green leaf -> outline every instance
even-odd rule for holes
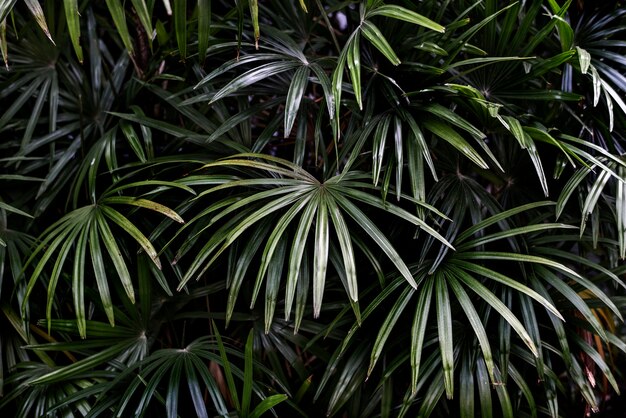
[[[477,356],[475,366],[478,389],[478,397],[480,401],[481,413],[479,416],[483,418],[491,418],[493,413],[493,409],[491,393],[492,388],[484,360],[479,356]]]
[[[333,94],[333,86],[330,79],[322,67],[316,63],[311,63],[309,66],[310,68],[315,74],[317,76],[317,80],[321,86],[324,94],[325,102],[328,111],[329,117],[332,121],[335,115],[335,102]]]
[[[254,409],[250,414],[248,418],[260,418],[264,413],[280,403],[288,399],[288,396],[284,394],[274,394],[276,395],[271,395],[262,400]]]
[[[70,36],[76,55],[78,59],[82,64],[83,61],[83,54],[82,49],[80,45],[80,26],[78,6],[78,0],[63,0],[65,13],[68,29]]]
[[[279,291],[287,245],[287,239],[280,239],[277,248],[274,253],[267,270],[266,290],[265,303],[265,325],[264,330],[266,334],[269,334],[271,328],[278,297],[278,291]]]
[[[112,327],[115,323],[114,320],[113,305],[109,289],[105,265],[102,255],[102,250],[100,244],[100,238],[98,232],[97,220],[89,226],[89,246],[92,264],[100,297],[107,317]]]
[[[106,3],[116,28],[121,39],[123,43],[129,54],[133,54],[133,45],[128,29],[126,22],[125,15],[125,11],[123,6],[120,0],[106,0]],[[151,37],[151,32],[148,32],[148,37]]]
[[[563,321],[565,320],[562,315],[552,303],[535,291],[516,280],[486,267],[480,265],[459,260],[453,259],[451,263],[464,269],[481,275],[492,280],[502,283],[534,299],[542,305],[556,317]]]
[[[554,205],[554,202],[546,201],[540,201],[518,206],[513,208],[496,214],[468,228],[456,237],[456,242],[460,243],[473,235],[489,226],[500,222],[516,214],[533,209]]]
[[[236,410],[240,410],[240,405],[236,386],[234,380],[230,362],[228,360],[225,347],[220,334],[214,321],[212,321],[212,325],[214,334],[216,338],[218,347],[222,361],[222,365],[224,369],[224,372],[231,398],[234,406]]]
[[[447,282],[455,295],[464,312],[468,318],[483,354],[483,358],[486,364],[489,376],[493,384],[496,385],[503,382],[496,381],[495,372],[494,373],[495,367],[493,360],[493,356],[487,334],[482,321],[472,301],[467,293],[453,275],[446,275]]]
[[[0,201],[0,209],[10,212],[18,214],[32,219],[34,217],[33,216],[19,209]]]
[[[457,269],[454,270],[458,278],[466,284],[470,289],[491,306],[506,320],[517,333],[534,355],[538,357],[538,351],[532,339],[522,324],[504,303],[498,298],[486,287],[467,273]]]
[[[474,374],[469,359],[465,359],[461,364],[461,370],[459,380],[460,385],[459,392],[460,418],[474,418],[475,402],[475,383]],[[469,358],[469,355],[465,356]]]
[[[402,127],[400,118],[396,116],[394,119],[394,133],[395,151],[396,179],[395,177],[396,185],[396,200],[399,201],[401,197],[402,178],[402,174],[404,169],[404,156],[405,152],[403,149],[402,141],[403,137]]]
[[[205,60],[210,38],[212,10],[211,9],[211,0],[198,0],[198,44],[199,60],[202,64]]]
[[[113,345],[83,359],[64,367],[58,367],[54,370],[29,382],[31,385],[41,385],[62,382],[66,379],[70,379],[81,373],[92,369],[97,366],[107,362],[118,356],[130,347],[136,341],[125,341]]]
[[[372,146],[373,148],[372,154],[373,162],[373,171],[372,169],[373,184],[377,186],[379,179],[380,173],[383,166],[383,159],[389,127],[391,119],[389,115],[385,115],[377,125]]]
[[[376,243],[383,252],[387,255],[410,285],[415,288],[417,287],[411,273],[401,257],[390,242],[373,222],[356,206],[346,199],[334,194],[335,199],[339,206],[343,208],[348,215],[354,219],[357,223]]]
[[[400,114],[403,120],[408,124],[410,129],[409,142],[416,146],[416,148],[420,151],[423,158],[428,165],[435,180],[438,180],[438,178],[428,144],[427,144],[423,134],[416,121],[411,114],[405,111],[401,111]],[[420,158],[417,155],[416,158]]]
[[[154,263],[160,270],[161,264],[159,260],[158,255],[152,244],[150,242],[140,231],[135,225],[117,211],[107,206],[100,206],[101,209],[104,215],[113,221],[135,239],[141,246]]]
[[[460,152],[467,158],[473,162],[481,168],[486,169],[490,168],[482,158],[469,144],[466,140],[448,125],[432,118],[427,120],[423,121],[424,126],[431,132],[440,138],[446,141]]]
[[[6,19],[2,19],[0,22],[0,51],[2,55],[6,70],[9,71],[8,58],[8,46],[6,34]]]
[[[290,134],[300,107],[300,104],[304,95],[310,73],[310,68],[307,66],[302,66],[296,70],[290,84],[285,105],[284,137],[287,138]],[[301,121],[298,123],[305,123],[305,121]]]
[[[439,56],[447,56],[448,52],[443,48],[437,44],[432,42],[430,42],[426,41],[414,46],[414,48],[435,54]]]
[[[176,39],[180,56],[183,61],[187,58],[187,0],[174,0],[173,10],[174,20],[174,28],[176,36]]]
[[[559,223],[541,223],[543,224],[531,225],[517,228],[513,228],[506,230],[483,236],[483,237],[472,240],[462,245],[456,246],[458,252],[473,247],[479,247],[487,243],[502,239],[505,239],[524,234],[529,234],[535,232],[549,231],[556,229],[577,229],[577,227],[570,225]]]
[[[360,26],[361,32],[393,65],[399,65],[401,62],[391,47],[386,39],[377,27],[373,24],[368,21],[363,21]]]
[[[325,193],[323,191],[318,194],[317,199],[318,206],[316,223],[315,238],[314,264],[313,287],[313,314],[315,318],[319,317],[321,310],[322,300],[326,276],[329,246],[329,235],[328,212]]]
[[[65,265],[65,261],[70,252],[76,238],[81,231],[79,227],[75,227],[70,230],[68,235],[62,234],[55,240],[53,242],[50,248],[36,268],[33,278],[36,278],[39,274],[41,270],[38,273],[37,270],[43,267],[46,260],[58,244],[60,239],[65,241],[62,246],[53,267],[48,284],[46,311],[46,318],[49,324],[52,317],[52,309],[54,304],[55,292],[61,274]],[[48,326],[48,331],[50,334],[50,325]]]
[[[445,392],[448,399],[452,399],[454,392],[454,342],[452,328],[452,316],[449,296],[445,277],[440,273],[435,274],[435,288],[437,315],[438,336],[443,370]]]
[[[326,199],[327,207],[333,223],[335,232],[336,232],[340,246],[342,254],[346,278],[348,295],[352,301],[356,302],[358,299],[358,289],[356,265],[351,239],[351,234],[347,225],[336,203],[333,199]]]
[[[533,393],[527,382],[522,375],[513,365],[509,365],[509,373],[515,383],[520,389],[526,400],[528,404],[530,411],[536,411],[537,407],[536,402],[534,398]],[[533,413],[532,417],[536,417],[536,413]]]
[[[149,40],[151,42],[154,30],[152,26],[151,17],[148,7],[145,0],[130,0],[133,6]]]
[[[552,11],[556,14],[551,18],[556,20],[556,24],[559,36],[561,43],[561,47],[563,51],[571,50],[569,49],[572,48],[574,39],[574,31],[568,22],[564,18],[567,14],[567,10],[571,1],[565,3],[563,7],[558,6],[555,0],[550,0],[549,3],[551,5]]]
[[[250,408],[252,391],[253,381],[253,351],[254,333],[252,329],[251,329],[248,334],[247,340],[245,346],[245,354],[244,359],[245,363],[243,385],[241,409],[241,415],[247,418]]]
[[[369,377],[375,366],[383,350],[384,346],[392,331],[406,307],[413,297],[415,290],[410,287],[406,287],[404,291],[398,297],[395,303],[388,311],[384,322],[380,327],[378,334],[374,342],[370,358],[370,362],[367,373],[368,377]]]
[[[313,223],[313,220],[318,208],[317,199],[313,199],[304,209],[294,236],[293,244],[291,250],[289,260],[289,266],[285,294],[285,318],[287,319],[290,313],[294,297],[296,290],[299,276],[301,272],[303,257],[306,248],[307,238],[310,229]]]
[[[599,199],[602,191],[606,185],[611,175],[610,171],[602,171],[598,176],[596,180],[589,191],[582,208],[582,216],[580,228],[580,236],[582,237],[585,229],[588,217],[594,210]],[[614,168],[613,163],[610,168]]]
[[[424,110],[440,117],[450,123],[468,132],[502,172],[505,171],[485,142],[486,135],[481,131],[463,118],[459,116],[454,112],[438,104],[433,104],[425,107]]]
[[[299,67],[302,64],[295,61],[278,61],[261,65],[248,71],[232,80],[231,82],[217,92],[215,94],[211,99],[210,103],[213,103],[236,92],[241,89],[259,81],[283,72]]]
[[[433,285],[435,278],[433,276],[426,280],[421,290],[415,309],[415,314],[411,332],[411,348],[410,359],[412,380],[411,385],[411,393],[416,394],[417,390],[423,345],[424,343],[429,312],[432,305],[432,295]]]
[[[350,43],[346,47],[347,53],[346,62],[347,62],[351,78],[356,101],[359,106],[359,109],[363,110],[362,100],[361,73],[360,50],[359,44],[360,40],[360,36],[353,36]]]
[[[184,223],[184,220],[180,216],[180,215],[173,210],[163,205],[153,201],[145,199],[125,196],[117,196],[113,197],[108,197],[100,200],[100,204],[125,204],[144,208],[158,212],[179,223]]]
[[[445,27],[417,13],[400,6],[394,5],[382,5],[371,10],[366,13],[366,18],[377,15],[381,15],[408,22],[442,33],[445,33]]]
[[[581,296],[561,279],[551,272],[542,267],[538,267],[537,271],[545,281],[568,300],[588,322],[593,329],[603,340],[607,341],[606,332],[602,325]]]
[[[351,187],[340,187],[334,186],[330,189],[337,190],[344,195],[365,203],[369,205],[391,213],[419,227],[450,249],[454,250],[454,247],[440,234],[421,219],[398,206],[384,202],[381,199],[359,190],[355,186],[372,186],[364,184],[357,183]],[[432,211],[437,215],[445,218],[445,215],[431,206],[419,201],[411,201],[417,204]]]
[[[101,214],[98,213],[96,220],[103,241],[110,257],[123,285],[123,286],[127,295],[133,304],[135,300],[134,289],[128,269],[115,239],[108,225]]]

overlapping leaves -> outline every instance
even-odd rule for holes
[[[310,268],[302,263],[307,247],[313,247],[313,310],[315,317],[320,313],[328,263],[335,259],[328,254],[337,251],[342,254],[337,269],[344,280],[345,289],[352,304],[358,300],[358,284],[353,245],[354,233],[348,223],[351,219],[392,262],[411,286],[416,284],[403,259],[379,227],[354,201],[383,210],[412,224],[449,246],[446,240],[423,220],[400,207],[383,203],[380,198],[370,193],[371,185],[363,181],[366,175],[355,173],[333,176],[322,183],[298,166],[278,158],[257,154],[243,154],[205,165],[203,169],[242,168],[247,175],[240,179],[230,181],[199,194],[196,199],[200,202],[219,191],[243,187],[243,194],[230,196],[211,204],[188,224],[202,222],[202,230],[215,225],[219,225],[211,237],[196,254],[179,287],[183,287],[191,280],[204,274],[217,259],[250,228],[257,232],[253,235],[266,240],[251,300],[254,305],[264,279],[266,283],[266,301],[271,307],[266,313],[266,328],[270,325],[281,280],[283,262],[287,259],[288,269],[286,274],[285,313],[289,316],[301,270]],[[231,280],[231,303],[233,303],[247,267],[243,266]],[[271,232],[266,239],[263,225],[267,222],[272,222]],[[252,251],[242,261],[253,255],[257,247],[249,246],[247,251]],[[336,237],[339,249],[331,242],[331,234]],[[187,244],[180,254],[190,251]],[[435,210],[421,203],[426,209]],[[312,243],[307,244],[312,234]]]
[[[119,241],[114,234],[112,227],[119,228],[127,233],[151,259],[159,269],[161,265],[156,249],[136,225],[113,206],[119,204],[145,208],[158,212],[178,222],[182,222],[182,218],[174,211],[158,203],[146,199],[116,195],[125,185],[108,190],[96,203],[71,211],[44,231],[41,241],[28,260],[26,264],[35,266],[28,282],[26,296],[30,295],[36,284],[44,275],[44,271],[53,262],[52,269],[47,280],[47,302],[46,317],[50,320],[55,297],[55,290],[60,278],[64,271],[66,260],[72,260],[72,275],[73,303],[81,336],[86,336],[86,316],[84,296],[85,288],[89,286],[88,279],[91,275],[88,271],[92,270],[105,312],[111,324],[114,323],[113,304],[109,287],[110,270],[108,266],[112,264],[128,298],[134,303],[135,293],[130,272]],[[89,252],[90,260],[86,259]]]

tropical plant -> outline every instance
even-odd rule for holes
[[[0,70],[0,322],[0,411],[20,416],[238,416],[368,417],[441,416],[567,417],[599,412],[611,417],[623,391],[626,232],[625,51],[626,8],[621,5],[542,1],[295,1],[145,0],[93,2],[0,1],[0,45],[6,68]]]

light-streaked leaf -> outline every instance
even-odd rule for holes
[[[80,62],[83,62],[83,55],[82,48],[80,44],[80,24],[78,6],[78,0],[63,0],[65,13],[68,29],[73,46],[77,57]]]
[[[393,246],[376,225],[359,209],[355,205],[344,198],[334,195],[338,205],[344,209],[357,223],[376,243],[391,260],[411,286],[415,288],[417,286],[407,266]]]
[[[613,87],[604,80],[600,79],[601,86],[605,94],[605,98],[607,101],[607,106],[609,110],[609,115],[610,119],[609,124],[609,130],[612,131],[614,126],[614,121],[612,101],[615,101],[623,114],[626,114],[626,103]]]
[[[351,241],[351,235],[347,224],[337,205],[333,199],[329,199],[326,201],[328,211],[330,215],[341,249],[347,284],[347,290],[351,300],[355,302],[358,300],[358,291],[357,274],[354,253]]]
[[[0,202],[0,209],[5,210],[5,211],[15,213],[29,218],[33,218],[33,216],[13,206],[7,204],[1,201]]]
[[[102,255],[102,250],[100,244],[100,238],[98,232],[97,220],[89,226],[89,247],[93,269],[99,294],[106,314],[110,324],[114,326],[114,320],[113,305],[109,289],[108,281],[104,261]]]
[[[54,45],[54,42],[52,38],[48,28],[43,10],[41,6],[37,0],[25,0],[25,2],[30,12],[31,12],[37,23],[48,38]]]
[[[269,396],[261,401],[250,413],[249,418],[259,418],[266,412],[271,409],[275,406],[287,400],[288,396],[284,394],[275,394]]]
[[[14,6],[17,1],[18,0],[5,0],[1,2],[0,3],[0,22],[6,22],[6,19],[10,12],[12,11]]]
[[[375,25],[368,21],[363,21],[361,25],[361,33],[394,65],[399,65],[401,61],[400,60],[391,47],[386,39],[380,31]]]
[[[85,303],[84,299],[85,283],[85,277],[84,272],[86,267],[85,262],[88,236],[89,234],[89,227],[92,221],[90,221],[80,232],[77,240],[72,273],[72,291],[73,303],[76,316],[77,328],[82,339],[87,338]]]
[[[146,252],[149,257],[150,257],[157,267],[161,268],[161,264],[159,260],[158,255],[152,244],[150,242],[136,226],[125,217],[117,211],[107,206],[101,206],[103,214],[112,220],[134,238]]]
[[[135,296],[134,289],[129,271],[123,258],[120,250],[110,228],[106,222],[103,216],[99,214],[97,218],[97,224],[100,231],[100,235],[104,243],[110,257],[124,287],[126,294],[134,304]]]
[[[626,183],[622,182],[616,182],[616,196],[615,200],[616,206],[616,222],[618,239],[620,256],[622,260],[626,258]],[[620,177],[626,179],[626,169],[623,167],[619,167],[618,170]]]
[[[366,17],[369,17],[377,15],[381,15],[416,24],[441,33],[445,33],[445,28],[439,24],[417,13],[400,6],[394,5],[382,5],[367,12]]]
[[[464,138],[448,125],[432,118],[423,122],[425,127],[431,132],[451,145],[464,155],[467,158],[483,169],[488,169],[488,165],[477,152],[469,144]]]
[[[396,116],[394,119],[394,132],[395,154],[396,176],[395,175],[396,187],[396,200],[399,201],[401,197],[402,181],[402,174],[404,170],[404,156],[405,152],[403,149],[403,141],[402,143],[403,136],[402,127],[400,118]]]
[[[313,220],[318,208],[317,202],[315,199],[305,207],[302,214],[295,233],[289,259],[289,267],[286,286],[285,305],[285,315],[287,319],[290,312],[296,290],[299,277],[302,269],[303,257],[306,247],[307,238],[310,229],[313,223]]]
[[[121,39],[125,47],[130,54],[132,54],[134,50],[133,45],[128,29],[126,22],[125,15],[125,11],[120,0],[106,0],[106,3],[116,28]]]
[[[8,56],[8,46],[6,34],[6,19],[2,19],[0,22],[0,52],[2,55],[6,70],[9,71]]]
[[[367,374],[369,376],[373,370],[383,350],[385,344],[390,335],[391,332],[396,325],[400,317],[404,311],[407,305],[411,300],[415,290],[408,286],[398,297],[394,305],[390,308],[384,321],[380,328],[374,343],[370,358],[370,362]]]
[[[307,85],[310,72],[310,68],[307,66],[302,66],[295,71],[289,88],[285,105],[284,137],[287,138],[290,134],[296,118]],[[305,123],[303,120],[299,123]]]
[[[36,385],[62,381],[82,372],[87,371],[112,359],[128,348],[135,341],[131,342],[125,341],[120,343],[115,344],[77,362],[67,366],[58,368],[30,382],[32,384]]]
[[[248,71],[232,80],[231,82],[217,92],[215,94],[211,99],[211,103],[215,102],[227,96],[231,95],[241,89],[262,80],[272,76],[295,68],[302,65],[294,61],[278,61],[261,65]]]
[[[318,317],[321,311],[322,300],[325,282],[329,247],[329,232],[328,211],[324,194],[320,193],[317,197],[318,206],[316,222],[315,239],[314,265],[313,284],[313,311],[314,317]]]
[[[377,125],[374,135],[372,156],[373,160],[373,170],[372,176],[374,185],[378,185],[380,175],[383,164],[383,159],[389,127],[391,119],[388,115],[385,115]]]
[[[259,15],[259,11],[258,0],[249,0],[249,5],[251,16],[254,34],[255,44],[257,51],[259,48],[258,41],[259,43],[260,36]]]
[[[435,288],[437,315],[438,336],[443,369],[444,385],[447,398],[452,400],[454,392],[454,342],[452,328],[452,317],[449,294],[445,278],[438,272],[435,277]]]
[[[410,355],[411,373],[412,377],[411,382],[411,390],[414,395],[417,391],[417,385],[419,378],[419,374],[421,362],[422,351],[425,339],[426,329],[430,308],[432,304],[432,294],[434,278],[428,278],[425,282],[420,292],[418,300],[415,309],[415,314],[411,330],[411,351]]]
[[[497,384],[502,382],[496,381],[495,372],[495,367],[491,348],[487,334],[482,321],[468,294],[454,277],[453,275],[446,275],[446,279],[468,319],[476,337],[478,340],[481,351],[482,349],[483,358],[486,364],[488,373],[493,384]]]
[[[484,266],[455,259],[451,263],[458,265],[464,269],[481,275],[492,280],[495,280],[531,297],[541,304],[556,317],[563,321],[564,319],[562,315],[552,303],[535,291],[516,280],[515,280]]]
[[[146,154],[144,151],[138,136],[131,125],[125,121],[121,121],[120,126],[124,135],[129,143],[130,147],[141,162],[146,162]]]
[[[363,109],[362,100],[361,74],[360,49],[360,36],[353,36],[350,43],[345,47],[347,50],[347,56],[346,60],[349,70],[351,78],[356,101],[360,109]]]
[[[469,359],[464,359],[461,364],[461,368],[459,380],[460,385],[459,392],[460,418],[474,418],[475,404],[475,383],[474,374]]]
[[[580,235],[582,236],[584,232],[586,225],[588,217],[594,210],[599,199],[602,191],[605,187],[610,177],[611,172],[607,171],[602,171],[598,176],[596,180],[591,187],[584,202],[582,210],[582,216],[580,228]],[[612,164],[610,168],[615,168]]]
[[[149,43],[152,39],[153,29],[152,24],[151,17],[145,0],[131,0],[132,4],[143,27],[149,39]]]
[[[506,305],[489,290],[470,275],[460,270],[455,270],[459,280],[463,281],[470,289],[495,309],[511,326],[517,333],[534,355],[537,356],[538,352],[536,347],[532,339],[522,324]]]
[[[100,203],[115,204],[125,204],[144,208],[155,211],[179,223],[185,223],[178,213],[166,206],[153,201],[145,199],[123,196],[117,196],[115,197],[109,197],[101,200]]]
[[[591,56],[588,51],[585,50],[578,46],[577,45],[576,49],[579,60],[579,64],[581,69],[582,74],[587,74],[591,61]]]

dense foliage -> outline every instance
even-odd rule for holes
[[[598,7],[583,1],[443,1],[197,0],[65,1],[0,0],[0,44],[5,65],[0,75],[0,413],[23,417],[169,416],[396,417],[431,416],[489,417],[580,416],[600,411],[609,414],[623,386],[626,256],[626,57],[626,7],[611,1]]]

